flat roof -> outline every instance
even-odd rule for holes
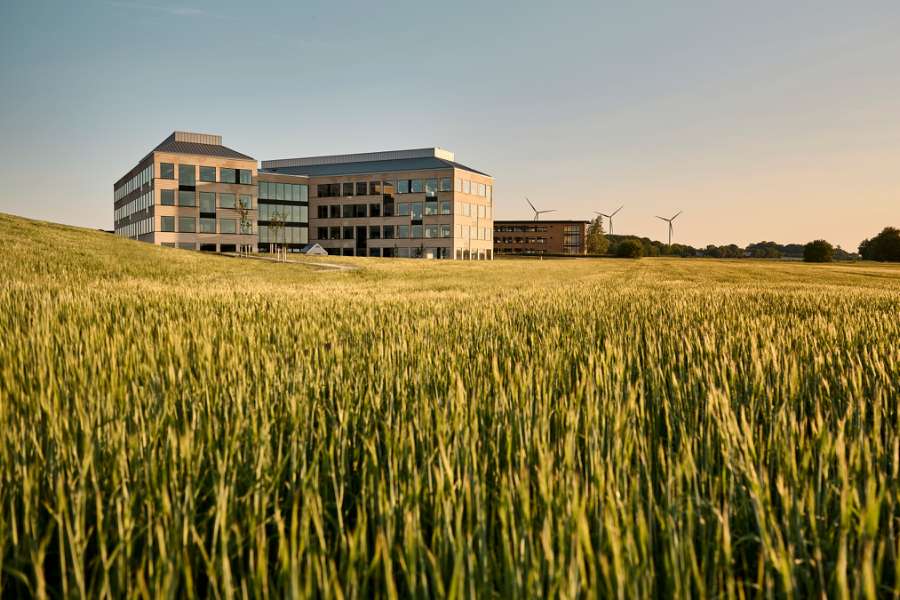
[[[591,224],[590,220],[548,220],[543,219],[536,221],[533,219],[509,220],[493,220],[494,225],[503,224],[507,225],[516,224]]]
[[[355,175],[369,173],[429,170],[455,168],[490,177],[488,174],[462,164],[449,160],[432,156],[397,159],[359,161],[286,166],[269,166],[278,161],[263,161],[262,171],[272,173],[281,173],[312,176],[328,176]]]

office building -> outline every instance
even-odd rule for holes
[[[419,149],[264,161],[258,170],[256,159],[225,147],[220,136],[175,131],[114,185],[115,233],[133,239],[180,248],[224,252],[235,251],[240,245],[252,251],[269,251],[275,244],[297,252],[314,242],[334,255],[387,257],[418,257],[469,260],[490,260],[493,256],[493,177],[456,162],[453,153],[439,148]]]
[[[265,174],[285,174],[307,177],[309,184],[309,240],[319,244],[330,253],[351,256],[404,257],[474,260],[491,259],[493,254],[493,177],[456,162],[453,153],[439,148],[429,148],[361,154],[337,155],[262,161],[261,172]]]
[[[251,157],[223,146],[221,136],[183,132],[174,132],[145,156],[133,168],[114,184],[114,231],[118,235],[165,246],[212,251],[234,251],[241,245],[256,249],[256,191],[257,161]]]
[[[569,255],[582,255],[586,253],[586,245],[587,231],[591,221],[571,220],[550,220],[546,221],[522,220],[499,220],[494,222],[494,246],[497,254],[515,254],[538,255],[548,254]]]

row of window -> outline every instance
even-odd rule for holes
[[[304,226],[289,226],[274,228],[276,227],[261,225],[258,228],[258,237],[260,243],[291,244],[304,244],[308,243],[308,228]]]
[[[117,222],[135,213],[150,207],[153,203],[153,191],[150,190],[126,204],[114,210],[114,221]]]
[[[304,205],[294,205],[268,204],[261,202],[258,205],[258,220],[263,221],[267,221],[280,220],[285,222],[304,223],[308,222],[308,207]]]
[[[510,233],[544,233],[548,231],[547,226],[533,225],[497,225],[495,228],[495,232]]]
[[[209,166],[199,166],[199,182],[214,182],[234,184],[236,183],[252,185],[252,170],[246,169],[238,169]],[[189,164],[178,164],[178,181],[180,186],[196,186],[198,166]],[[175,163],[160,163],[160,179],[175,180]]]
[[[166,206],[174,206],[177,192],[177,206],[195,207],[199,198],[201,212],[215,212],[216,207],[232,209],[236,208],[236,201],[244,208],[252,209],[252,195],[238,195],[231,193],[199,192],[187,190],[172,190],[162,189],[160,193],[160,204]]]
[[[452,178],[443,178],[413,179],[402,179],[386,181],[365,181],[321,184],[317,185],[317,197],[345,197],[375,195],[386,195],[416,193],[423,193],[427,196],[435,197],[438,192],[449,192],[454,191]],[[457,178],[455,182],[455,191],[472,195],[490,198],[492,193],[491,186],[473,181]]]
[[[451,238],[451,225],[444,225],[430,225],[426,226],[418,225],[400,225],[370,226],[366,228],[367,239],[405,239],[436,238]],[[355,240],[356,227],[346,226],[342,227],[317,227],[317,240]]]
[[[146,218],[115,229],[115,234],[123,237],[132,238],[154,232],[154,227],[153,218]]]
[[[134,190],[139,189],[145,184],[151,182],[152,178],[152,171],[153,165],[151,164],[136,174],[134,176],[114,190],[114,201],[118,201]]]
[[[490,229],[463,225],[435,224],[437,225],[397,225],[369,226],[365,229],[366,239],[410,239],[451,238],[455,232],[455,238],[475,240],[490,240]],[[316,231],[317,239],[322,240],[352,240],[357,239],[357,227],[351,226],[335,227],[318,227]]]
[[[516,243],[520,244],[524,243],[531,244],[542,244],[546,243],[546,238],[540,237],[528,237],[524,238],[518,237],[495,237],[495,242],[499,244],[509,244]]]
[[[415,246],[411,247],[386,247],[382,248],[376,247],[355,249],[351,248],[329,248],[325,249],[332,255],[380,257],[389,258],[395,257],[406,258],[451,259],[449,248]],[[492,250],[479,250],[457,249],[455,255],[456,260],[492,260]]]
[[[176,232],[176,222],[177,224],[177,233],[198,233],[197,225],[199,220],[199,233],[212,234],[233,234],[237,233],[239,222],[235,219],[198,218],[189,216],[160,216],[160,232]],[[246,234],[252,233],[252,226],[249,222],[240,227],[241,233]]]
[[[258,199],[265,199],[291,201],[308,202],[308,186],[305,184],[291,184],[262,181],[258,183]]]
[[[449,215],[453,214],[453,203],[449,201],[432,201],[408,203],[385,200],[383,205],[375,203],[367,204],[321,205],[317,207],[317,217],[321,219],[330,218],[355,218],[403,216],[408,216],[417,221],[424,216]],[[482,218],[490,218],[490,206],[456,202],[458,215]]]

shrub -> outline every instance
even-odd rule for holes
[[[833,246],[825,240],[816,240],[806,244],[804,248],[804,262],[822,263],[833,261],[834,250]]]
[[[639,258],[643,256],[644,252],[643,245],[638,240],[628,239],[619,243],[616,249],[616,256],[623,258]]]

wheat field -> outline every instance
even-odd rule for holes
[[[869,597],[900,596],[900,268],[866,263],[835,265],[687,259],[459,262],[329,258],[358,268],[352,271],[324,271],[312,259],[300,264],[274,264],[153,247],[103,234],[0,215],[0,592],[5,597],[285,597],[555,597]]]

